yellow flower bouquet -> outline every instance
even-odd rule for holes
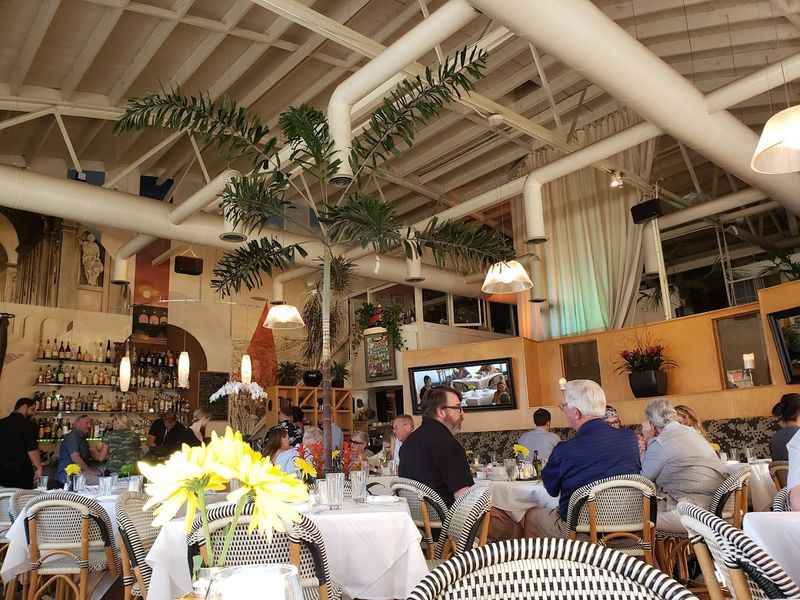
[[[514,444],[513,449],[515,456],[519,458],[520,456],[524,458],[528,458],[529,454],[529,450],[526,446],[519,444]]]
[[[78,464],[74,463],[69,463],[65,468],[65,472],[67,476],[75,476],[81,474],[81,468]]]
[[[227,495],[227,500],[236,505],[233,521],[226,530],[222,548],[216,563],[205,565],[223,567],[237,525],[246,505],[253,504],[249,528],[251,533],[255,530],[270,538],[273,531],[286,531],[286,524],[299,520],[299,514],[293,504],[304,501],[309,497],[306,486],[300,479],[281,470],[266,457],[255,451],[244,441],[241,434],[228,427],[222,437],[213,432],[210,443],[195,447],[184,445],[163,464],[155,465],[139,462],[139,470],[147,480],[144,491],[151,497],[143,508],[147,510],[155,505],[153,527],[160,527],[172,520],[186,504],[185,528],[188,533],[199,511],[209,561],[213,562],[214,554],[210,536],[206,497],[206,492],[223,492],[231,481],[236,480],[240,485]]]

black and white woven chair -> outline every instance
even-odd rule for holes
[[[113,577],[119,573],[118,557],[114,543],[113,528],[108,515],[97,501],[75,493],[62,491],[40,496],[30,501],[26,508],[26,529],[31,565],[28,600],[37,600],[55,583],[55,597],[63,599],[70,590],[74,593],[77,600],[88,600],[88,574],[109,571]]]
[[[146,494],[139,492],[125,492],[117,499],[117,511],[116,516],[120,539],[118,545],[121,557],[125,600],[135,597],[146,598],[149,587],[152,570],[145,560],[147,553],[152,546],[160,530],[151,525],[154,516],[152,511],[146,511],[142,508],[149,498]]]
[[[447,506],[439,494],[427,485],[412,479],[396,477],[390,485],[392,495],[405,498],[408,504],[412,518],[422,535],[422,539],[426,549],[427,558],[431,560],[434,556],[434,545],[436,541],[432,530],[437,529],[441,531],[443,524],[449,513]]]
[[[11,502],[9,510],[9,515],[12,521],[16,520],[28,503],[33,499],[40,496],[44,493],[39,490],[34,490],[21,489],[16,490]]]
[[[726,478],[714,493],[709,504],[709,512],[728,522],[737,529],[741,529],[744,516],[748,509],[748,500],[749,484],[751,473],[749,466],[733,473]]]
[[[771,504],[771,512],[791,512],[790,499],[790,491],[788,487],[784,487],[776,493]]]
[[[298,569],[302,587],[304,600],[341,600],[341,587],[331,578],[325,545],[321,533],[314,522],[303,515],[298,523],[288,524],[286,533],[273,531],[271,541],[256,532],[250,533],[248,529],[254,505],[250,503],[245,506],[233,536],[225,563],[226,567],[266,564],[294,564]],[[210,536],[214,552],[213,561],[217,560],[222,550],[226,526],[234,519],[235,503],[221,503],[210,506],[208,510]],[[202,530],[202,523],[198,515],[187,538],[191,565],[194,556],[200,555],[204,561],[210,558]]]
[[[13,519],[10,515],[11,506],[13,498],[17,490],[10,488],[2,488],[0,491],[0,563],[4,560],[8,549],[9,541],[6,537],[6,533],[13,523]],[[12,581],[5,584],[4,596],[10,600],[16,586],[16,581]]]
[[[789,464],[788,461],[772,461],[769,466],[769,472],[777,489],[781,489],[787,485],[787,480],[789,468]]]
[[[525,538],[489,544],[452,557],[433,570],[420,581],[409,596],[410,600],[467,600],[471,599],[512,600],[578,599],[583,600],[619,599],[642,600],[697,600],[694,596],[681,585],[658,570],[636,558],[602,546],[582,541],[557,538]]]
[[[656,486],[652,481],[638,474],[631,474],[608,477],[583,486],[575,490],[570,497],[568,509],[568,523],[571,539],[578,539],[579,534],[588,535],[590,542],[612,547],[628,554],[643,557],[648,564],[655,565],[653,542],[657,512]]]
[[[487,487],[474,486],[468,493],[457,499],[447,516],[443,524],[442,531],[435,545],[434,560],[438,561],[448,558],[452,555],[465,552],[476,546],[481,546],[485,544],[487,539],[491,515],[491,489]]]
[[[800,589],[774,560],[770,557],[742,531],[709,512],[688,502],[680,502],[677,508],[682,523],[687,530],[702,570],[712,600],[723,598],[716,573],[720,574],[725,585],[736,600],[757,600],[777,598],[800,598]]]

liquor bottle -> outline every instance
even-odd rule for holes
[[[162,312],[160,316],[159,321],[160,326],[165,327],[166,327],[168,323],[167,316],[166,312]]]
[[[538,455],[538,450],[534,450],[534,454],[533,458],[532,463],[534,470],[536,479],[541,479],[542,466],[542,462]]]
[[[148,325],[150,321],[149,320],[149,310],[146,306],[145,308],[143,308],[138,318],[138,323],[144,325]]]
[[[105,362],[110,363],[112,358],[111,348],[110,344],[110,340],[107,340],[105,355]]]
[[[62,365],[59,365],[56,378],[57,383],[64,383],[64,372],[61,366]]]
[[[65,354],[64,358],[67,359],[72,359],[74,358],[69,341],[68,340],[67,345],[65,350]]]
[[[83,355],[80,344],[78,347],[78,350],[76,354],[76,359],[77,361],[81,361],[85,358],[83,358]]]
[[[160,321],[155,309],[154,309],[152,313],[149,318],[149,324],[153,326],[158,326]]]
[[[45,345],[44,346],[42,356],[43,359],[50,359],[51,357],[52,349],[49,338],[48,338]]]
[[[112,371],[111,374],[110,381],[110,385],[116,387],[117,383],[117,376],[116,371]]]
[[[44,347],[41,339],[41,337],[37,346],[36,355],[36,359],[40,359],[44,358]]]
[[[44,374],[42,366],[41,368],[40,366],[36,382],[40,384],[44,383]]]
[[[63,341],[61,341],[59,346],[56,352],[56,358],[61,359],[65,358],[64,357],[64,350]]]

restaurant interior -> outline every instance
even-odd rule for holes
[[[800,598],[800,317],[800,0],[2,0],[0,4],[0,573],[4,600],[242,598],[260,588],[279,600],[498,598]]]

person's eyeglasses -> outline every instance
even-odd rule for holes
[[[559,405],[560,409],[563,411],[567,408],[568,404],[564,402],[561,402]]]
[[[459,405],[457,406],[450,406],[444,405],[446,406],[442,406],[442,408],[447,409],[456,410],[459,412],[463,412],[463,407]]]
[[[366,445],[366,443],[358,441],[351,441],[351,445],[367,446]]]

